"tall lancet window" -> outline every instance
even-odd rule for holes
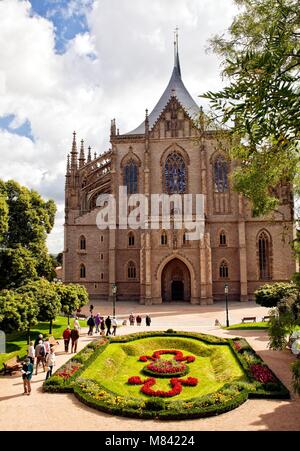
[[[172,152],[167,158],[165,164],[164,170],[165,190],[168,194],[176,194],[176,193],[180,194],[186,192],[186,167],[185,162],[182,156],[175,152]]]
[[[224,156],[220,156],[215,160],[214,165],[214,180],[215,192],[224,192],[228,191],[228,163]]]
[[[124,184],[127,188],[127,193],[130,194],[134,194],[138,192],[138,169],[137,164],[133,161],[129,161],[124,168]]]
[[[259,234],[258,239],[258,245],[259,267],[259,278],[262,280],[267,280],[271,278],[271,273],[270,254],[271,246],[270,239],[267,233],[263,231]]]

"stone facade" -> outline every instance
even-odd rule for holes
[[[65,242],[63,272],[63,280],[67,283],[81,283],[88,289],[91,299],[111,300],[112,286],[117,284],[117,300],[135,300],[141,303],[152,304],[180,300],[197,304],[210,304],[215,300],[224,299],[224,283],[229,284],[229,299],[245,301],[252,299],[255,288],[269,281],[289,281],[296,268],[290,244],[294,237],[293,218],[293,200],[289,187],[284,185],[277,188],[281,204],[278,210],[267,217],[253,218],[250,206],[244,198],[230,188],[229,174],[236,164],[228,160],[226,139],[213,130],[205,128],[205,114],[198,109],[200,120],[196,123],[191,113],[191,106],[197,109],[182,83],[178,54],[175,50],[175,63],[170,83],[154,110],[135,131],[125,134],[120,134],[113,119],[111,127],[111,150],[92,159],[90,147],[86,159],[83,141],[78,155],[75,132],[67,168],[65,196]],[[184,186],[177,193],[205,194],[205,234],[201,241],[185,241],[184,230],[171,229],[163,231],[162,226],[157,230],[99,230],[96,225],[96,219],[101,207],[96,206],[98,194],[108,193],[117,196],[120,187],[126,182],[135,184],[133,191],[147,195],[167,192],[166,169],[171,154],[179,156],[184,166]],[[135,166],[134,180],[126,179],[126,172],[131,164]]]

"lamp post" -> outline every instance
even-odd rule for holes
[[[117,286],[114,282],[112,285],[113,304],[113,317],[115,317],[115,308],[116,300]]]
[[[229,327],[229,323],[228,308],[228,291],[229,289],[228,284],[225,284],[224,287],[225,298],[226,312],[226,327]]]

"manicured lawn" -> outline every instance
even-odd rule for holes
[[[233,355],[229,345],[209,345],[191,338],[155,337],[141,339],[127,343],[111,343],[104,351],[80,376],[84,379],[93,379],[115,394],[128,397],[148,399],[148,397],[140,392],[140,386],[126,384],[130,376],[140,376],[143,380],[148,378],[143,372],[143,367],[151,362],[139,362],[140,355],[151,355],[155,350],[174,349],[182,351],[184,355],[193,355],[197,359],[192,363],[187,364],[190,369],[188,376],[198,378],[198,385],[194,387],[184,387],[181,394],[175,399],[187,399],[208,394],[218,390],[227,382],[238,380],[247,381],[244,373]],[[153,389],[166,391],[170,389],[169,379],[158,379]],[[173,355],[164,355],[160,357],[168,360],[172,359]]]
[[[248,322],[250,323],[245,323],[235,324],[228,327],[223,327],[224,329],[229,330],[240,330],[238,329],[247,330],[264,330],[268,329],[269,325],[269,323],[267,322],[258,322],[252,323]]]
[[[25,333],[18,332],[14,332],[7,336],[6,348],[7,354],[0,354],[0,369],[2,369],[4,362],[17,355],[22,358],[26,355],[27,351],[27,338]],[[54,322],[51,336],[54,336],[54,338],[58,339],[62,338],[62,334],[68,323],[68,318],[60,316]],[[42,322],[35,325],[31,331],[31,339],[35,340],[37,336],[41,333],[45,336],[49,335],[49,323]],[[86,321],[80,321],[80,325],[83,327],[86,327]],[[74,319],[70,318],[70,326],[74,325],[73,324],[73,320]]]

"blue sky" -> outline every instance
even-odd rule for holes
[[[71,148],[74,129],[77,133],[78,144],[83,138],[86,150],[89,144],[97,155],[108,150],[111,118],[115,118],[121,133],[134,129],[143,121],[146,107],[151,111],[166,87],[173,68],[173,31],[177,24],[180,30],[179,46],[183,78],[187,88],[195,100],[202,103],[198,96],[203,92],[219,89],[221,82],[219,62],[216,56],[206,52],[209,37],[217,33],[222,33],[229,26],[236,11],[232,0],[0,0],[0,154],[1,158],[0,179],[7,180],[11,178],[41,193],[44,198],[54,198],[58,208],[55,226],[48,240],[49,250],[54,253],[63,250],[64,196],[65,175],[67,155]]]
[[[55,49],[56,53],[61,54],[65,53],[67,48],[68,42],[74,38],[77,34],[89,31],[85,12],[92,8],[93,0],[29,0],[32,10],[32,15],[36,14],[47,19],[53,23],[55,32]],[[0,117],[0,129],[9,131],[11,133],[26,137],[34,141],[31,131],[31,125],[28,120],[16,127],[13,123],[16,115],[10,114]]]
[[[74,38],[78,33],[82,33],[88,31],[88,26],[84,12],[92,6],[93,0],[29,0],[33,11],[37,14],[44,17],[53,22],[55,28],[56,40],[55,44],[57,53],[64,53],[69,40]]]

